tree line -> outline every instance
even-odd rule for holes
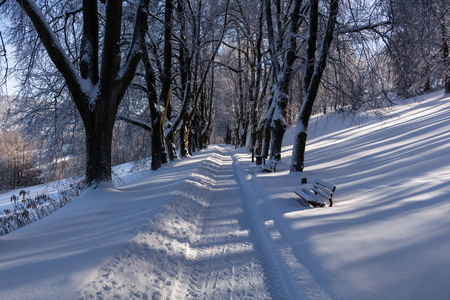
[[[441,87],[450,92],[447,21],[450,4],[443,0],[379,0],[373,1],[345,0],[166,0],[102,1],[78,0],[0,0],[0,13],[9,19],[0,32],[0,85],[13,72],[21,81],[20,96],[8,101],[15,105],[8,114],[27,136],[42,137],[32,144],[40,153],[38,162],[48,170],[47,177],[53,179],[78,173],[84,169],[87,187],[111,179],[111,165],[152,156],[151,169],[156,170],[166,163],[204,148],[212,141],[229,143],[241,147],[254,148],[257,154],[275,161],[280,160],[283,136],[288,126],[296,126],[291,165],[291,172],[304,171],[309,119],[312,114],[378,108],[389,104],[395,95],[410,96]],[[14,61],[7,55],[5,41],[14,46]]]

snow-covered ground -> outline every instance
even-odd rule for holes
[[[95,190],[87,190],[70,204],[51,215],[4,237],[0,237],[0,299],[268,299],[450,299],[450,99],[439,92],[401,103],[395,106],[388,117],[381,120],[371,116],[357,125],[337,114],[312,119],[304,173],[289,174],[289,167],[293,128],[287,130],[282,161],[278,164],[276,173],[263,173],[253,164],[247,152],[222,145],[213,145],[191,157],[176,162],[137,180],[132,174],[119,187],[103,186]],[[333,208],[312,208],[302,205],[293,191],[303,177],[324,179],[337,185]],[[0,206],[10,199],[0,195]],[[127,174],[126,165],[116,173]]]

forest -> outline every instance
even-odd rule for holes
[[[266,165],[280,160],[282,140],[287,127],[296,127],[290,166],[290,172],[302,172],[308,165],[305,156],[310,116],[338,111],[343,115],[389,107],[394,99],[418,95],[443,88],[450,93],[448,13],[450,5],[446,0],[279,0],[250,1],[244,0],[87,1],[75,0],[2,0],[0,4],[0,81],[1,87],[0,112],[3,119],[0,134],[0,190],[9,190],[84,174],[85,186],[94,186],[103,181],[111,181],[111,166],[131,161],[145,163],[151,156],[151,169],[155,170],[176,159],[191,155],[213,143],[223,143],[246,148],[267,159]],[[13,96],[8,93],[12,88],[6,84],[12,77],[18,82]]]

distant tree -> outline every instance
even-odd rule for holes
[[[22,138],[18,130],[5,131],[0,129],[0,191],[9,190],[34,185],[40,183],[40,172],[37,166],[37,160],[35,154],[34,148],[32,143],[26,143]]]
[[[193,11],[190,7],[189,17],[193,22],[191,35],[190,50],[191,75],[189,77],[191,84],[188,93],[189,103],[181,125],[181,131],[180,138],[185,140],[181,142],[181,145],[187,145],[187,151],[190,155],[197,150],[205,147],[209,139],[211,126],[212,122],[214,85],[214,63],[228,29],[228,22],[230,0],[223,1],[198,1],[197,6]]]
[[[27,71],[28,75],[24,81],[22,86],[18,91],[19,96],[9,97],[10,107],[8,114],[10,122],[17,126],[26,139],[34,138],[35,142],[39,164],[42,171],[43,180],[51,181],[83,174],[86,159],[85,154],[85,139],[82,120],[68,90],[66,89],[64,80],[56,69],[50,63],[48,57],[43,56],[35,62],[33,70]]]
[[[231,82],[236,93],[236,95],[228,99],[222,99],[226,101],[234,100],[229,109],[233,108],[233,112],[229,112],[229,122],[233,128],[229,128],[233,143],[239,146],[243,147],[247,145],[251,148],[255,147],[258,123],[261,116],[262,101],[265,95],[265,91],[263,87],[266,79],[263,75],[263,61],[265,49],[264,44],[264,3],[256,1],[256,2],[236,0],[231,6],[230,19],[230,24],[224,45],[227,47],[220,55],[220,59],[218,71],[219,76],[225,76],[233,78]],[[246,139],[250,135],[250,141]]]
[[[450,93],[449,30],[450,16],[449,18],[450,3],[445,0],[430,1],[412,0],[391,0],[386,2],[385,6],[393,21],[393,28],[387,37],[386,50],[391,59],[392,69],[398,94],[404,96],[412,96],[418,93],[422,93],[439,86],[444,86],[446,93]]]
[[[392,80],[391,64],[384,48],[385,42],[392,28],[392,20],[383,7],[383,0],[378,0],[373,2],[341,2],[339,16],[333,44],[330,50],[327,67],[324,72],[320,88],[313,109],[313,113],[327,113],[337,110],[356,111],[362,109],[380,108],[390,104],[389,93],[393,87]]]
[[[145,93],[148,100],[148,108],[150,120],[145,121],[146,117],[135,119],[120,114],[120,119],[145,129],[151,132],[152,156],[152,169],[156,170],[165,162],[174,160],[179,155],[184,156],[205,145],[211,125],[212,113],[212,96],[214,83],[213,74],[213,61],[220,47],[226,28],[226,19],[229,0],[219,5],[214,1],[199,1],[165,0],[149,15],[149,21],[161,31],[148,31],[143,49],[142,67],[135,78],[132,86]],[[224,18],[224,23],[217,27],[212,20],[219,18]],[[178,134],[179,151],[177,153],[176,140]],[[221,37],[217,38],[218,27],[221,31]]]

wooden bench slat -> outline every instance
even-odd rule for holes
[[[314,187],[322,192],[327,195],[328,195],[327,198],[332,198],[332,197],[334,193],[335,187],[331,190],[321,185],[317,184],[315,184]]]
[[[322,191],[321,190],[316,188],[317,187],[313,187],[312,189],[316,194],[321,196],[323,198],[327,200],[329,200],[330,197]]]
[[[316,179],[315,181],[316,183],[321,185],[325,187],[334,192],[335,188],[336,188],[335,185],[334,185],[330,183],[320,179]]]

